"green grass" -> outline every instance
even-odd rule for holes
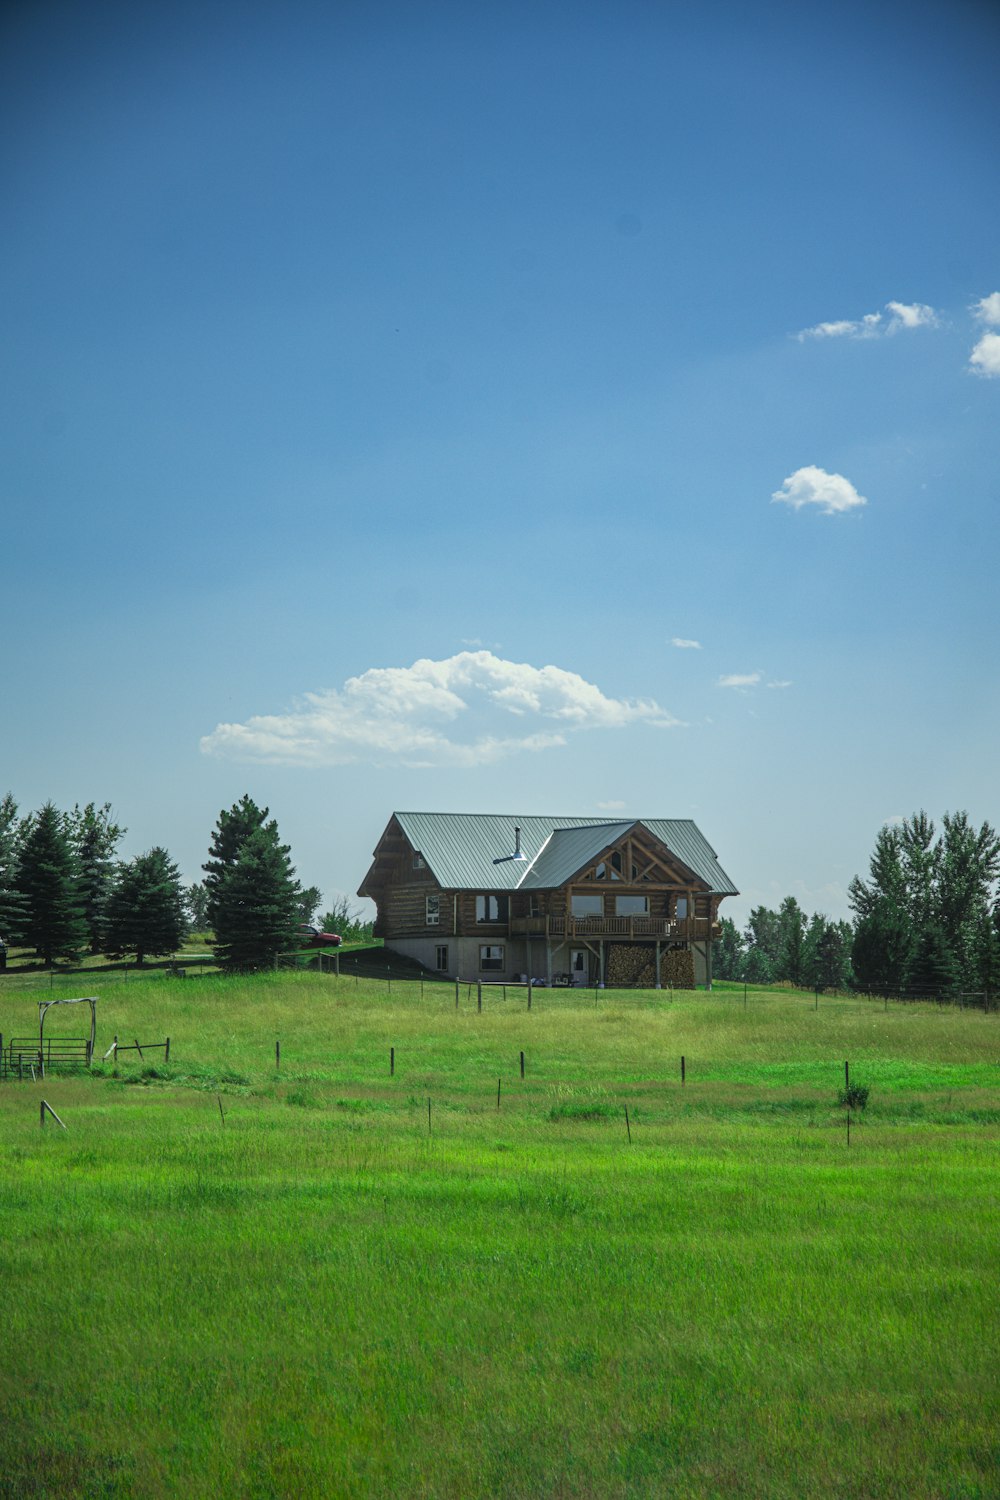
[[[533,1010],[489,991],[481,1016],[465,988],[456,1014],[453,988],[292,975],[99,985],[98,1042],[172,1039],[169,1066],[160,1053],[37,1085],[0,1082],[0,1287],[4,1316],[0,1387],[0,1494],[15,1496],[842,1497],[984,1500],[1000,1493],[996,1158],[1000,1135],[1000,1017],[917,1006],[889,1008],[787,994],[685,995],[536,991]],[[846,1114],[835,1103],[845,1060],[872,1096],[846,1144]],[[30,1034],[34,996],[0,992],[0,1030]],[[38,1126],[38,1097],[47,1098],[69,1127]],[[46,1025],[73,1030],[56,1011]]]

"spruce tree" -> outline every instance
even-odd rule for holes
[[[216,953],[223,968],[231,972],[254,970],[272,965],[277,955],[288,950],[292,945],[297,924],[301,891],[289,858],[289,846],[280,843],[276,824],[273,820],[244,838],[234,863],[225,868],[218,884],[215,905]]]
[[[146,956],[171,955],[180,946],[186,927],[183,892],[177,867],[163,848],[156,848],[120,866],[107,904],[106,919],[106,952],[115,958],[134,952],[138,966],[142,964]]]
[[[113,821],[111,803],[106,803],[99,807],[91,801],[81,810],[78,804],[66,818],[66,827],[79,864],[85,919],[88,931],[90,952],[97,955],[104,947],[104,924],[105,910],[114,877],[113,857],[118,844],[127,830]]]
[[[959,987],[959,970],[943,929],[938,922],[929,921],[918,934],[907,972],[907,988],[918,997],[948,996]]]
[[[49,801],[28,823],[20,848],[16,881],[26,901],[21,936],[34,948],[48,968],[57,957],[77,958],[86,944],[87,934],[78,865],[66,831],[64,819]]]
[[[243,844],[249,836],[266,825],[269,808],[260,808],[245,794],[228,812],[223,809],[213,831],[208,860],[203,866],[205,877],[203,884],[206,892],[205,916],[213,930],[217,930],[220,890],[223,879],[236,863]]]
[[[17,805],[11,793],[7,793],[0,802],[0,940],[8,946],[20,937],[25,915],[26,905],[24,896],[17,888],[17,874],[19,831],[17,815]]]

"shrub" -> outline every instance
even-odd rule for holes
[[[864,1110],[868,1102],[869,1090],[867,1086],[853,1084],[838,1091],[838,1102],[843,1108]]]

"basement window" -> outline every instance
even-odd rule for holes
[[[440,921],[440,897],[437,895],[430,895],[425,898],[425,915],[426,925],[438,925]]]
[[[504,967],[504,947],[500,945],[480,945],[480,970],[501,972]]]
[[[448,968],[448,945],[437,945],[436,952],[435,968],[441,972],[447,972]]]

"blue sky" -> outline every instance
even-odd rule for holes
[[[127,855],[160,843],[197,879],[216,815],[246,791],[273,810],[305,882],[353,893],[393,808],[695,817],[742,893],[731,914],[788,894],[838,917],[882,821],[923,807],[997,821],[997,506],[1000,477],[1000,203],[996,190],[1000,13],[993,4],[691,5],[52,5],[6,6],[0,32],[0,180],[3,184],[0,508],[2,513],[0,779],[23,807],[109,800],[128,829]]]

